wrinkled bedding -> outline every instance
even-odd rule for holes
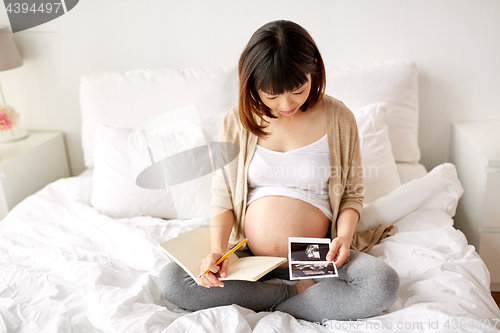
[[[158,286],[158,272],[170,259],[157,248],[157,244],[206,223],[203,219],[181,220],[167,220],[146,216],[129,219],[113,219],[98,213],[89,203],[92,186],[92,177],[73,177],[57,180],[18,204],[0,224],[0,332],[276,332],[365,332],[496,332],[499,326],[500,313],[489,291],[489,273],[484,263],[462,233],[453,227],[453,218],[458,200],[463,192],[453,165],[446,163],[436,167],[423,177],[407,182],[388,195],[366,206],[358,230],[380,223],[395,223],[396,233],[371,249],[369,253],[388,263],[399,273],[401,281],[399,298],[390,308],[374,317],[352,322],[330,321],[311,323],[280,312],[255,312],[236,305],[220,307],[194,312],[180,309],[162,298]]]

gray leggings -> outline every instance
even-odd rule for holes
[[[228,280],[224,281],[224,287],[215,287],[207,288],[200,286],[181,268],[174,261],[168,264],[160,271],[159,280],[163,296],[169,301],[182,308],[194,311],[219,306],[235,304],[257,311],[281,311],[289,314],[298,319],[303,319],[313,322],[323,322],[323,320],[354,320],[369,317],[377,314],[391,306],[397,300],[399,288],[399,276],[393,268],[379,259],[368,254],[350,250],[350,262],[338,268],[338,278],[313,279],[318,282],[298,295],[295,285],[289,285],[282,282],[278,284],[262,282],[273,277],[288,279],[288,268],[277,268],[261,278],[258,282]],[[235,251],[238,256],[252,255],[250,251]]]

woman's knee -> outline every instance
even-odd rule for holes
[[[397,297],[399,292],[400,281],[398,273],[389,265],[383,262],[384,266],[384,270],[383,268],[382,271],[381,275],[382,275],[381,281],[383,281],[385,288],[389,293],[393,295],[394,299],[394,302]]]
[[[379,301],[379,305],[382,311],[388,308],[396,302],[399,293],[400,281],[398,273],[389,265],[379,259],[376,259],[380,261],[376,271],[374,272],[374,276],[372,288],[374,294],[373,297],[376,297]]]
[[[400,283],[399,276],[395,270],[389,265],[381,260],[368,254],[354,251],[356,253],[351,253],[351,259],[354,256],[352,263],[354,267],[351,267],[349,274],[355,284],[359,282],[361,285],[363,290],[368,293],[367,298],[369,298],[376,308],[382,311],[394,304],[398,297]]]
[[[159,283],[162,294],[164,298],[173,303],[177,305],[179,300],[182,299],[181,291],[185,289],[191,280],[195,284],[196,284],[192,279],[178,264],[174,262],[170,262],[160,271],[159,276]]]

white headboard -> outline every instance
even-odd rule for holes
[[[233,67],[213,68],[151,69],[95,73],[82,76],[80,87],[80,101],[82,116],[82,145],[86,167],[93,167],[93,141],[96,124],[100,122],[106,125],[121,128],[133,129],[148,120],[163,113],[191,104],[195,104],[202,120],[213,115],[224,113],[237,104],[238,92],[237,68]],[[387,102],[387,115],[385,120],[389,127],[389,133],[394,155],[397,162],[417,163],[420,159],[420,150],[418,146],[418,77],[417,66],[411,61],[404,59],[395,59],[380,62],[327,68],[327,82],[326,93],[342,101],[353,110],[372,103],[383,101]]]

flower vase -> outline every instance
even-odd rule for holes
[[[28,136],[29,134],[27,130],[11,127],[13,128],[11,128],[7,130],[1,130],[0,133],[0,143],[3,143],[22,139]]]

